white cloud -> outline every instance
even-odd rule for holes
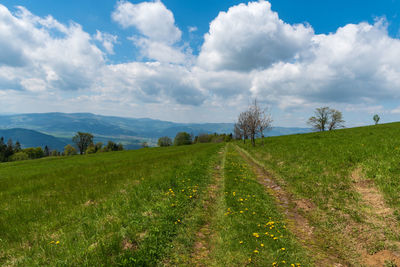
[[[182,47],[176,46],[177,42],[181,41],[182,32],[175,24],[175,20],[173,14],[161,1],[147,2],[143,2],[138,4],[134,4],[124,1],[120,1],[112,15],[113,19],[125,28],[134,27],[140,34],[128,38],[139,48],[142,58],[168,63],[174,63],[185,64],[186,61],[191,61],[191,55],[187,54]]]
[[[131,27],[135,27],[142,35],[146,36],[149,40],[169,44],[173,44],[181,39],[181,31],[176,27],[173,13],[165,7],[163,3],[159,1],[151,2],[143,2],[138,4],[134,4],[124,1],[120,1],[117,5],[116,10],[112,13],[112,18],[122,26],[125,28]]]
[[[195,26],[189,26],[188,29],[189,33],[195,32],[199,29]]]
[[[147,103],[161,103],[176,102],[181,104],[194,105],[200,105],[205,99],[205,95],[198,82],[191,72],[187,67],[170,64],[165,64],[157,62],[151,63],[132,62],[123,64],[111,65],[107,68],[102,76],[103,78],[100,90],[110,95],[118,95],[125,99],[129,99],[133,101],[137,100]]]
[[[119,38],[115,35],[114,35],[107,33],[102,32],[98,30],[96,30],[96,34],[94,35],[94,39],[102,43],[103,46],[106,51],[110,54],[114,54],[114,44],[116,44],[118,39]]]
[[[265,1],[251,2],[246,5],[242,4],[232,7],[226,12],[220,12],[218,16],[211,22],[209,32],[205,36],[205,40],[198,59],[199,65],[205,68],[213,70],[233,70],[246,71],[270,67],[274,62],[294,60],[304,49],[309,48],[313,32],[312,28],[301,24],[297,25],[290,25],[280,20],[277,13],[272,11],[270,3]]]
[[[381,20],[372,25],[366,23],[350,24],[338,29],[336,33],[325,35],[317,35],[312,38],[313,48],[307,51],[308,56],[293,62],[280,62],[262,71],[258,72],[253,81],[252,92],[256,96],[275,97],[279,104],[284,104],[285,98],[296,98],[305,103],[319,102],[354,103],[372,103],[400,97],[400,62],[396,59],[400,59],[400,40],[389,37],[385,23]]]
[[[351,114],[371,114],[376,112],[397,115],[399,108],[388,109],[384,103],[398,100],[400,96],[400,40],[388,36],[386,20],[377,20],[374,24],[364,23],[345,25],[333,33],[316,35],[310,25],[291,25],[280,20],[277,13],[272,11],[269,3],[263,0],[231,7],[227,12],[221,12],[211,23],[198,57],[192,54],[188,45],[182,45],[180,29],[176,26],[173,14],[159,1],[134,4],[123,1],[118,3],[111,17],[126,29],[132,27],[132,35],[130,39],[139,51],[143,62],[133,61],[120,64],[107,64],[104,53],[97,47],[102,45],[107,53],[112,54],[118,37],[98,30],[95,35],[85,32],[78,23],[62,24],[52,17],[37,17],[21,6],[13,13],[0,4],[0,105],[26,108],[40,105],[40,111],[60,106],[61,111],[79,111],[84,105],[85,111],[102,112],[118,115],[121,109],[137,111],[130,116],[141,116],[152,112],[161,118],[168,119],[168,114],[179,115],[182,120],[191,120],[204,110],[201,120],[205,121],[208,115],[212,121],[231,120],[254,97],[282,111],[301,110],[303,118],[319,105],[331,105]],[[49,101],[54,102],[46,106]]]
[[[57,89],[74,90],[88,87],[96,75],[99,66],[105,63],[101,52],[96,46],[91,44],[91,36],[83,31],[80,25],[73,23],[67,26],[59,23],[51,17],[42,18],[35,16],[23,7],[19,7],[16,13],[12,14],[5,6],[0,5],[0,58],[0,74],[0,80],[4,86],[11,85],[11,87],[1,87],[5,89],[23,89],[32,90]]]

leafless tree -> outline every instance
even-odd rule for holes
[[[263,109],[258,105],[256,100],[254,100],[254,103],[248,107],[248,109],[240,114],[238,118],[238,122],[234,125],[239,129],[245,143],[246,137],[250,137],[252,145],[255,146],[255,139],[258,134],[261,134],[262,139],[264,136],[264,132],[271,128],[272,119],[270,114],[267,113],[267,109]]]
[[[335,130],[333,129],[343,128],[344,126],[344,122],[342,113],[339,111],[334,109],[330,109],[330,115],[329,130]]]
[[[239,140],[241,140],[243,136],[240,128],[237,122],[236,124],[235,122],[234,127],[234,139]]]
[[[259,130],[260,130],[261,139],[262,141],[262,145],[264,145],[264,133],[272,128],[272,124],[273,120],[271,115],[268,110],[269,109],[264,109],[262,113],[261,111]]]
[[[333,109],[328,108],[330,107],[323,107],[321,108],[317,108],[315,112],[315,116],[310,117],[308,121],[308,124],[312,126],[314,130],[318,131],[333,130],[339,128],[344,127],[344,122],[342,114],[340,111]]]
[[[241,112],[238,118],[238,120],[237,124],[243,138],[244,144],[247,138],[248,140],[249,133],[249,129],[247,119],[248,121],[248,113],[246,110],[245,112]]]

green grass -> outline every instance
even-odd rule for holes
[[[350,174],[356,167],[361,167],[365,170],[367,178],[372,178],[378,187],[384,192],[386,200],[392,207],[400,208],[400,166],[398,162],[400,155],[400,123],[388,124],[340,130],[328,132],[267,138],[265,146],[258,145],[255,149],[247,145],[241,145],[249,151],[252,155],[261,160],[269,167],[278,172],[289,183],[291,187],[298,195],[310,198],[322,208],[327,208],[328,204],[339,206],[349,201],[357,200],[357,196],[350,187],[351,183]]]
[[[234,148],[230,145],[226,156],[225,167],[225,183],[223,201],[220,208],[219,219],[217,227],[219,237],[216,242],[216,247],[214,253],[215,266],[243,266],[248,264],[258,266],[291,266],[291,264],[306,266],[311,266],[312,262],[306,253],[288,230],[283,222],[284,216],[278,212],[274,198],[267,194],[265,189],[257,180],[251,169]]]
[[[49,265],[54,266],[89,265],[93,266],[124,265],[151,265],[160,264],[172,250],[171,243],[186,223],[186,218],[193,216],[192,212],[203,197],[211,176],[208,168],[220,147],[212,144],[160,149],[149,149],[63,158],[54,158],[4,164],[0,165],[0,265]],[[184,238],[182,242],[191,242]]]
[[[191,266],[200,263],[209,266],[271,266],[275,263],[279,266],[308,266],[319,265],[317,252],[311,250],[313,246],[321,247],[325,254],[347,265],[360,266],[362,261],[360,247],[371,254],[384,249],[399,252],[395,241],[400,241],[398,228],[400,217],[400,123],[389,124],[328,132],[266,138],[264,147],[258,142],[255,148],[240,142],[229,144],[208,144],[95,154],[84,156],[61,157],[0,164],[0,265],[11,266]],[[306,241],[290,232],[293,226],[282,211],[293,208],[294,202],[284,208],[262,185],[237,146],[246,152],[273,175],[286,193],[296,200],[306,200],[313,204],[309,210],[297,210],[313,229],[311,246],[301,245]],[[373,207],[366,205],[351,176],[355,169],[361,170],[362,179],[372,180],[393,213],[379,219]],[[205,241],[205,253],[197,253],[195,245]]]
[[[274,172],[275,176],[283,181],[288,191],[293,193],[297,199],[310,199],[318,207],[307,215],[316,228],[316,232],[325,242],[326,248],[335,247],[339,256],[347,260],[356,257],[354,249],[355,245],[347,239],[352,235],[354,240],[360,232],[348,233],[348,224],[355,224],[366,225],[371,229],[378,231],[387,232],[386,239],[400,240],[398,236],[389,229],[377,229],[385,226],[372,224],[369,217],[365,214],[361,195],[354,188],[354,182],[351,175],[354,170],[358,168],[362,169],[362,179],[371,179],[383,195],[387,205],[393,209],[395,215],[400,213],[400,122],[381,125],[340,130],[328,132],[266,138],[264,147],[260,143],[254,148],[247,144],[238,144],[247,151],[257,160],[268,169]],[[375,242],[369,240],[371,247],[367,250],[372,253],[389,247],[379,240]],[[400,216],[396,216],[399,221]]]

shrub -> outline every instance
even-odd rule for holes
[[[192,143],[192,139],[190,134],[186,132],[178,132],[174,140],[174,144],[175,146],[186,145],[190,145]]]
[[[28,154],[24,152],[18,152],[14,154],[10,157],[10,161],[15,161],[28,160],[29,158]]]
[[[170,138],[166,136],[162,137],[161,136],[158,140],[158,146],[163,147],[170,146],[172,145],[172,141],[171,138]]]

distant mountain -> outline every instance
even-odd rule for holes
[[[174,137],[177,132],[184,131],[197,135],[203,133],[231,133],[233,129],[233,123],[179,123],[143,118],[128,118],[112,116],[104,116],[87,113],[74,113],[70,114],[64,113],[34,113],[32,114],[22,114],[0,115],[0,129],[21,128],[29,129],[52,135],[56,137],[65,138],[64,141],[70,142],[71,138],[77,131],[88,132],[92,133],[95,137],[96,141],[106,142],[108,140],[112,140],[116,142],[122,142],[127,148],[135,148],[140,147],[141,142],[144,141],[154,144],[159,137],[164,136]],[[311,132],[309,128],[296,128],[274,127],[266,136],[272,136]]]
[[[65,140],[49,135],[45,134],[32,130],[17,128],[13,129],[0,130],[0,137],[4,137],[6,143],[10,139],[12,139],[14,144],[18,140],[23,148],[32,147],[44,147],[47,145],[51,150],[55,149],[59,151],[63,150],[64,146],[68,144]]]

